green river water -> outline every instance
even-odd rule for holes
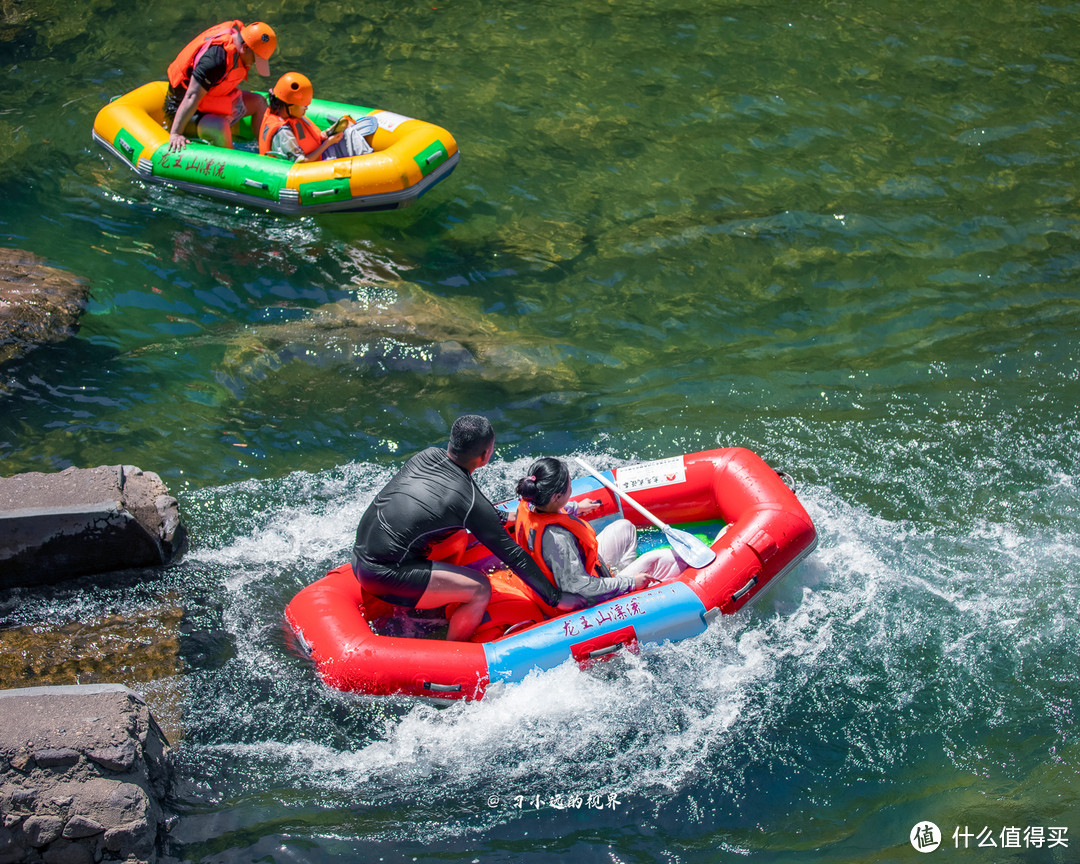
[[[1064,2],[618,2],[262,3],[211,10],[186,2],[0,0],[0,244],[28,250],[89,281],[92,296],[77,337],[0,368],[0,473],[126,463],[159,473],[179,499],[192,548],[177,568],[0,594],[0,634],[33,634],[22,650],[52,657],[5,674],[2,685],[118,679],[143,691],[176,740],[179,818],[166,851],[184,861],[840,862],[925,860],[908,839],[917,822],[935,821],[945,838],[929,861],[1080,861],[1079,624],[1080,276],[1080,4]],[[506,498],[534,455],[586,454],[604,467],[720,446],[745,445],[792,474],[820,535],[819,549],[765,601],[694,639],[583,672],[565,667],[453,707],[349,698],[325,690],[283,633],[281,611],[296,591],[345,559],[359,514],[398,464],[422,447],[444,442],[450,421],[464,411],[489,415],[498,431],[498,456],[476,478],[492,498]],[[271,72],[304,71],[319,97],[377,106],[446,126],[462,149],[459,168],[408,210],[364,215],[281,217],[147,185],[90,140],[94,115],[112,97],[158,77],[185,41],[224,16],[271,22],[280,37]]]

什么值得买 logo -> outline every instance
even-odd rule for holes
[[[924,821],[915,825],[911,830],[909,837],[911,844],[917,851],[925,853],[931,852],[937,849],[941,841],[941,831],[935,823],[928,821]]]

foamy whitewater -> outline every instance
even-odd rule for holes
[[[934,789],[905,802],[891,801],[932,740],[940,740],[951,765],[937,765],[976,795],[990,795],[1003,774],[1045,783],[1044,750],[1066,740],[1072,710],[1037,671],[1046,661],[1076,649],[1078,546],[1051,524],[975,521],[962,527],[883,518],[817,484],[798,489],[819,531],[819,549],[751,611],[717,621],[699,638],[658,646],[584,672],[571,663],[511,686],[494,686],[482,702],[443,704],[344,695],[324,688],[284,634],[281,611],[294,592],[346,558],[358,517],[390,473],[385,467],[351,464],[337,471],[204,490],[193,497],[194,510],[244,513],[222,536],[223,544],[193,549],[185,567],[222,580],[222,622],[235,652],[222,667],[196,676],[183,763],[214,766],[197,796],[235,812],[253,789],[261,789],[260,806],[289,813],[287,789],[303,790],[333,810],[405,811],[409,818],[365,824],[365,835],[395,843],[422,829],[433,842],[464,842],[546,811],[573,815],[609,805],[655,822],[673,810],[702,827],[747,818],[761,800],[776,796],[851,813],[870,799],[915,816],[933,802]],[[492,499],[503,498],[528,461],[496,462],[477,476]],[[1027,497],[1058,500],[1071,479],[1059,474]],[[1033,717],[1027,735],[1012,735],[1017,715]],[[730,850],[752,852],[753,838],[731,839]],[[600,454],[586,454],[609,468],[622,462]],[[1010,741],[1004,762],[1001,736]]]

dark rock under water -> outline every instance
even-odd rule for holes
[[[22,356],[42,343],[63,341],[77,330],[78,321],[85,308],[89,290],[85,281],[67,272],[51,266],[36,255],[19,249],[0,247],[0,364]]]

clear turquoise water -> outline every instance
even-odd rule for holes
[[[0,595],[5,623],[48,626],[182,599],[184,675],[140,687],[181,700],[184,722],[173,855],[192,861],[858,861],[918,860],[907,834],[924,818],[944,829],[946,856],[975,861],[1078,861],[1078,456],[1080,220],[1076,219],[1080,7],[1072,3],[536,3],[238,7],[238,16],[271,20],[282,36],[276,71],[305,70],[320,96],[377,105],[446,125],[464,154],[458,171],[408,211],[370,216],[285,219],[146,187],[90,143],[92,117],[108,98],[160,75],[181,41],[210,23],[191,4],[104,2],[68,6],[27,0],[15,10],[29,22],[0,43],[0,238],[89,279],[94,297],[77,338],[2,369],[0,469],[6,473],[123,462],[159,472],[178,495],[194,541],[184,564],[146,582]],[[499,458],[478,477],[492,497],[506,497],[532,455],[586,453],[605,466],[716,446],[745,445],[794,474],[822,539],[817,553],[753,612],[714,625],[703,637],[587,673],[562,668],[472,706],[361,702],[324,691],[284,637],[280,612],[296,590],[342,560],[360,512],[397,463],[420,447],[445,440],[447,424],[461,411],[488,413],[499,430]],[[953,848],[953,829],[970,830],[1065,826],[1070,844],[1051,848]]]

